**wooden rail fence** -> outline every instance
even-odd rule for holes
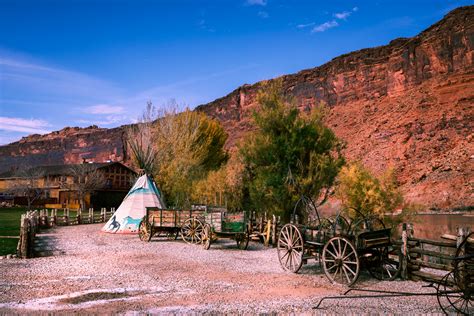
[[[108,212],[106,208],[102,208],[98,215],[92,208],[86,213],[81,210],[72,211],[75,215],[71,215],[71,209],[61,209],[58,215],[58,209],[45,209],[29,211],[21,215],[20,235],[17,250],[18,257],[23,258],[30,258],[34,256],[34,242],[36,235],[41,228],[47,228],[55,226],[61,226],[87,224],[106,222],[111,217],[115,211],[115,208],[111,208]]]
[[[453,267],[453,261],[456,255],[456,250],[461,243],[470,232],[471,227],[464,227],[458,228],[457,235],[453,235],[445,234],[439,237],[445,240],[434,240],[418,238],[414,237],[414,232],[413,225],[404,223],[403,226],[401,239],[395,242],[396,245],[400,246],[401,254],[400,258],[402,266],[401,275],[402,279],[422,280],[430,282],[439,282],[443,276],[432,271],[422,271],[422,268],[429,268],[437,270],[441,270],[450,271]],[[470,242],[474,243],[474,239]]]

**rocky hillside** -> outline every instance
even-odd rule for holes
[[[323,102],[331,108],[327,123],[342,139],[347,141],[346,157],[351,160],[359,160],[375,172],[380,173],[388,167],[393,167],[399,172],[399,179],[408,198],[429,207],[442,208],[474,206],[474,63],[474,6],[455,9],[440,21],[415,37],[397,39],[384,46],[361,50],[340,56],[321,66],[282,77],[285,93],[294,97],[302,109]],[[81,162],[84,157],[94,160],[127,160],[123,139],[123,129],[117,128],[108,130],[93,127],[85,129],[68,129],[42,136],[34,135],[0,148],[0,172],[20,163],[44,164]],[[255,96],[262,83],[242,86],[226,96],[196,108],[222,122],[229,134],[228,148],[233,146],[251,128],[251,114],[257,107]]]
[[[294,97],[302,108],[325,102],[331,109],[327,123],[347,144],[346,156],[351,160],[359,160],[378,174],[388,167],[394,167],[399,173],[399,179],[408,197],[412,200],[429,206],[442,208],[474,205],[474,6],[455,9],[442,20],[415,37],[395,39],[389,45],[357,51],[336,58],[321,66],[282,77],[285,92]],[[227,96],[196,108],[221,121],[231,136],[231,145],[251,128],[251,114],[256,108],[256,94],[262,83],[240,87]]]

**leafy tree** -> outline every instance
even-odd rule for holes
[[[342,206],[352,219],[356,218],[360,215],[355,212],[354,209],[358,210],[362,215],[366,216],[375,215],[382,218],[384,213],[393,211],[398,207],[403,206],[403,197],[398,187],[394,171],[390,169],[379,179],[373,175],[359,163],[352,163],[342,168],[338,178],[338,183],[336,191],[336,195],[342,202]]]
[[[240,154],[245,167],[244,190],[244,198],[246,209],[263,210],[282,215],[285,219],[289,218],[294,205],[301,196],[306,196],[315,199],[319,199],[319,204],[324,203],[330,192],[339,170],[344,163],[344,159],[340,153],[343,145],[323,122],[325,110],[322,105],[309,109],[305,112],[299,110],[293,101],[284,97],[281,92],[281,82],[277,81],[273,83],[266,83],[257,98],[260,107],[258,111],[254,112],[253,119],[257,131],[247,136],[240,148]]]
[[[194,183],[205,178],[210,171],[217,170],[228,158],[228,154],[224,149],[224,145],[227,139],[227,135],[219,122],[208,117],[203,113],[191,111],[187,109],[179,114],[176,110],[165,111],[155,122],[153,126],[153,144],[156,148],[155,167],[155,177],[170,204],[176,207],[186,207],[190,205]]]
[[[219,169],[208,173],[207,177],[194,184],[192,196],[193,196],[193,201],[206,204],[211,204],[226,205],[228,209],[234,210],[242,208],[242,174],[243,166],[237,159],[236,155],[233,155],[226,164]]]

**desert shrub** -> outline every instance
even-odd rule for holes
[[[325,109],[322,105],[309,109],[305,112],[298,109],[293,100],[284,97],[281,92],[281,81],[265,84],[257,97],[259,108],[253,115],[253,122],[256,129],[253,133],[248,134],[240,146],[239,153],[244,167],[243,184],[243,205],[247,210],[265,211],[283,216],[284,219],[288,219],[297,200],[303,195],[316,198],[322,194],[327,196],[344,161],[340,153],[342,144],[335,135],[323,122]]]

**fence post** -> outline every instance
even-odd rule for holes
[[[66,208],[65,216],[64,217],[65,221],[65,225],[69,225],[69,208]]]
[[[77,221],[78,225],[82,224],[82,210],[80,207],[77,212]]]
[[[401,258],[401,278],[405,281],[408,277],[407,269],[408,261],[408,240],[407,223],[403,223],[402,230],[402,237]]]
[[[272,223],[272,245],[274,246],[276,245],[277,237],[277,219],[275,215],[273,215],[272,218],[273,218]]]

